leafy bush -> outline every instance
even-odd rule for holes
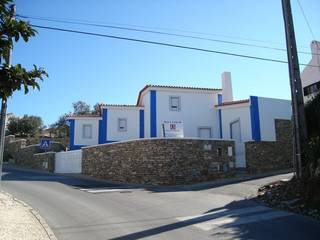
[[[305,106],[305,113],[307,126],[308,134],[309,138],[320,136],[320,94],[319,94]]]

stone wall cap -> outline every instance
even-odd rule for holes
[[[36,153],[33,155],[40,155],[51,154],[55,154],[55,152],[51,151],[47,151],[49,152]]]
[[[93,145],[83,147],[80,149],[83,149],[97,147],[101,146],[118,144],[131,142],[146,141],[166,140],[176,140],[185,141],[189,140],[208,141],[213,141],[230,142],[230,141],[234,142],[234,140],[232,139],[226,139],[208,138],[198,138],[194,137],[184,138],[169,138],[159,137],[157,138],[148,138],[134,139],[121,141],[108,143]]]

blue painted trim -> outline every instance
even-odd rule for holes
[[[68,120],[69,122],[69,150],[76,150],[80,149],[86,145],[76,145],[74,144],[75,130],[75,119],[70,119]]]
[[[224,138],[223,137],[222,122],[222,110],[220,109],[218,110],[219,120],[219,129],[220,139]],[[218,104],[222,104],[222,94],[218,94]]]
[[[156,101],[156,92],[155,90],[151,90],[150,93],[150,137],[157,137],[157,118]]]
[[[99,136],[98,143],[101,144],[106,143],[107,141],[107,121],[108,111],[107,109],[103,109],[102,116],[102,120],[99,120]]]
[[[70,145],[70,150],[77,150],[82,149],[80,148],[87,146],[85,145],[74,145],[71,147]]]
[[[69,147],[71,151],[72,149],[75,145],[74,144],[75,125],[75,121],[76,120],[72,119],[67,120],[69,121]]]
[[[258,97],[254,96],[250,96],[250,100],[251,104],[250,107],[251,123],[252,139],[256,141],[261,141],[261,134],[260,123],[259,110]]]
[[[140,130],[139,134],[140,138],[144,138],[144,111],[142,108],[139,112],[139,116]]]

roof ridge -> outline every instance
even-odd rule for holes
[[[104,107],[102,106],[107,106],[122,107],[139,107],[137,105],[131,104],[104,104],[100,106]]]
[[[137,101],[136,106],[139,106],[139,101],[140,103],[141,96],[144,91],[150,87],[167,88],[168,88],[175,89],[173,88],[179,89],[196,90],[214,91],[222,91],[222,89],[220,88],[213,88],[195,87],[182,86],[166,85],[160,85],[152,84],[148,84],[144,86],[139,92]]]
[[[145,88],[147,87],[151,87],[168,88],[173,88],[188,89],[205,90],[223,90],[220,88],[213,88],[201,87],[185,86],[168,85],[161,85],[153,84],[149,84],[145,86]]]
[[[215,105],[215,107],[217,107],[231,105],[245,103],[250,102],[250,99],[240,99],[242,100],[238,100],[232,101],[224,102],[220,104]]]

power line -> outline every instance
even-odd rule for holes
[[[316,38],[313,32],[310,24],[305,13],[301,3],[299,0],[297,0],[298,4],[304,18],[310,32],[312,37],[313,37],[313,40],[316,40]]]
[[[227,44],[237,45],[244,46],[255,47],[259,48],[275,50],[282,51],[286,52],[286,49],[282,48],[278,48],[253,44],[236,42],[232,41],[228,41],[216,39],[200,37],[196,36],[178,34],[159,31],[149,30],[145,30],[141,29],[124,27],[112,25],[97,24],[91,23],[77,22],[73,21],[59,20],[54,20],[46,18],[34,17],[30,17],[19,15],[18,16],[23,18],[40,20],[54,22],[73,24],[83,25],[90,26],[108,28],[124,30],[139,32],[149,33],[156,34],[171,36],[189,38],[201,40],[205,40],[215,42]],[[302,52],[300,53],[307,54],[311,54],[307,52]]]
[[[237,45],[254,47],[274,50],[283,51],[287,52],[285,48],[280,48],[262,45],[253,44],[222,40],[202,37],[167,32],[151,30],[145,30],[146,28],[150,29],[149,27],[133,25],[113,24],[101,23],[79,20],[75,19],[61,18],[60,19],[56,18],[52,18],[36,16],[30,16],[18,14],[16,15],[21,18],[38,20],[54,22],[73,24],[92,26],[99,27],[118,29],[132,31],[149,33],[165,35],[180,37],[197,39],[200,40],[204,40],[223,43]],[[242,40],[260,42],[276,44],[281,44],[279,43],[271,42],[253,39],[247,38],[242,38],[238,37],[219,34],[205,33],[189,31],[175,29],[161,28],[152,28],[155,29],[165,29],[170,31],[174,31],[191,33],[205,35],[211,35],[223,37],[236,39],[237,38]],[[298,53],[305,54],[311,54],[308,52],[301,51]],[[130,27],[122,27],[124,26],[132,26]],[[145,29],[140,29],[144,27]]]
[[[68,29],[53,27],[37,25],[30,24],[33,27],[44,29],[66,32],[75,33],[79,34],[95,36],[108,38],[122,40],[137,42],[142,43],[157,45],[171,47],[183,49],[193,50],[203,52],[213,53],[218,54],[245,58],[259,60],[273,62],[282,63],[287,64],[288,62],[287,61],[275,59],[259,57],[255,56],[240,54],[233,53],[213,50],[201,48],[187,46],[168,43],[162,42],[145,40],[141,39],[123,37],[112,35],[103,34],[90,32],[80,31],[76,30]],[[303,66],[307,66],[318,67],[316,66],[306,64],[299,64]]]

